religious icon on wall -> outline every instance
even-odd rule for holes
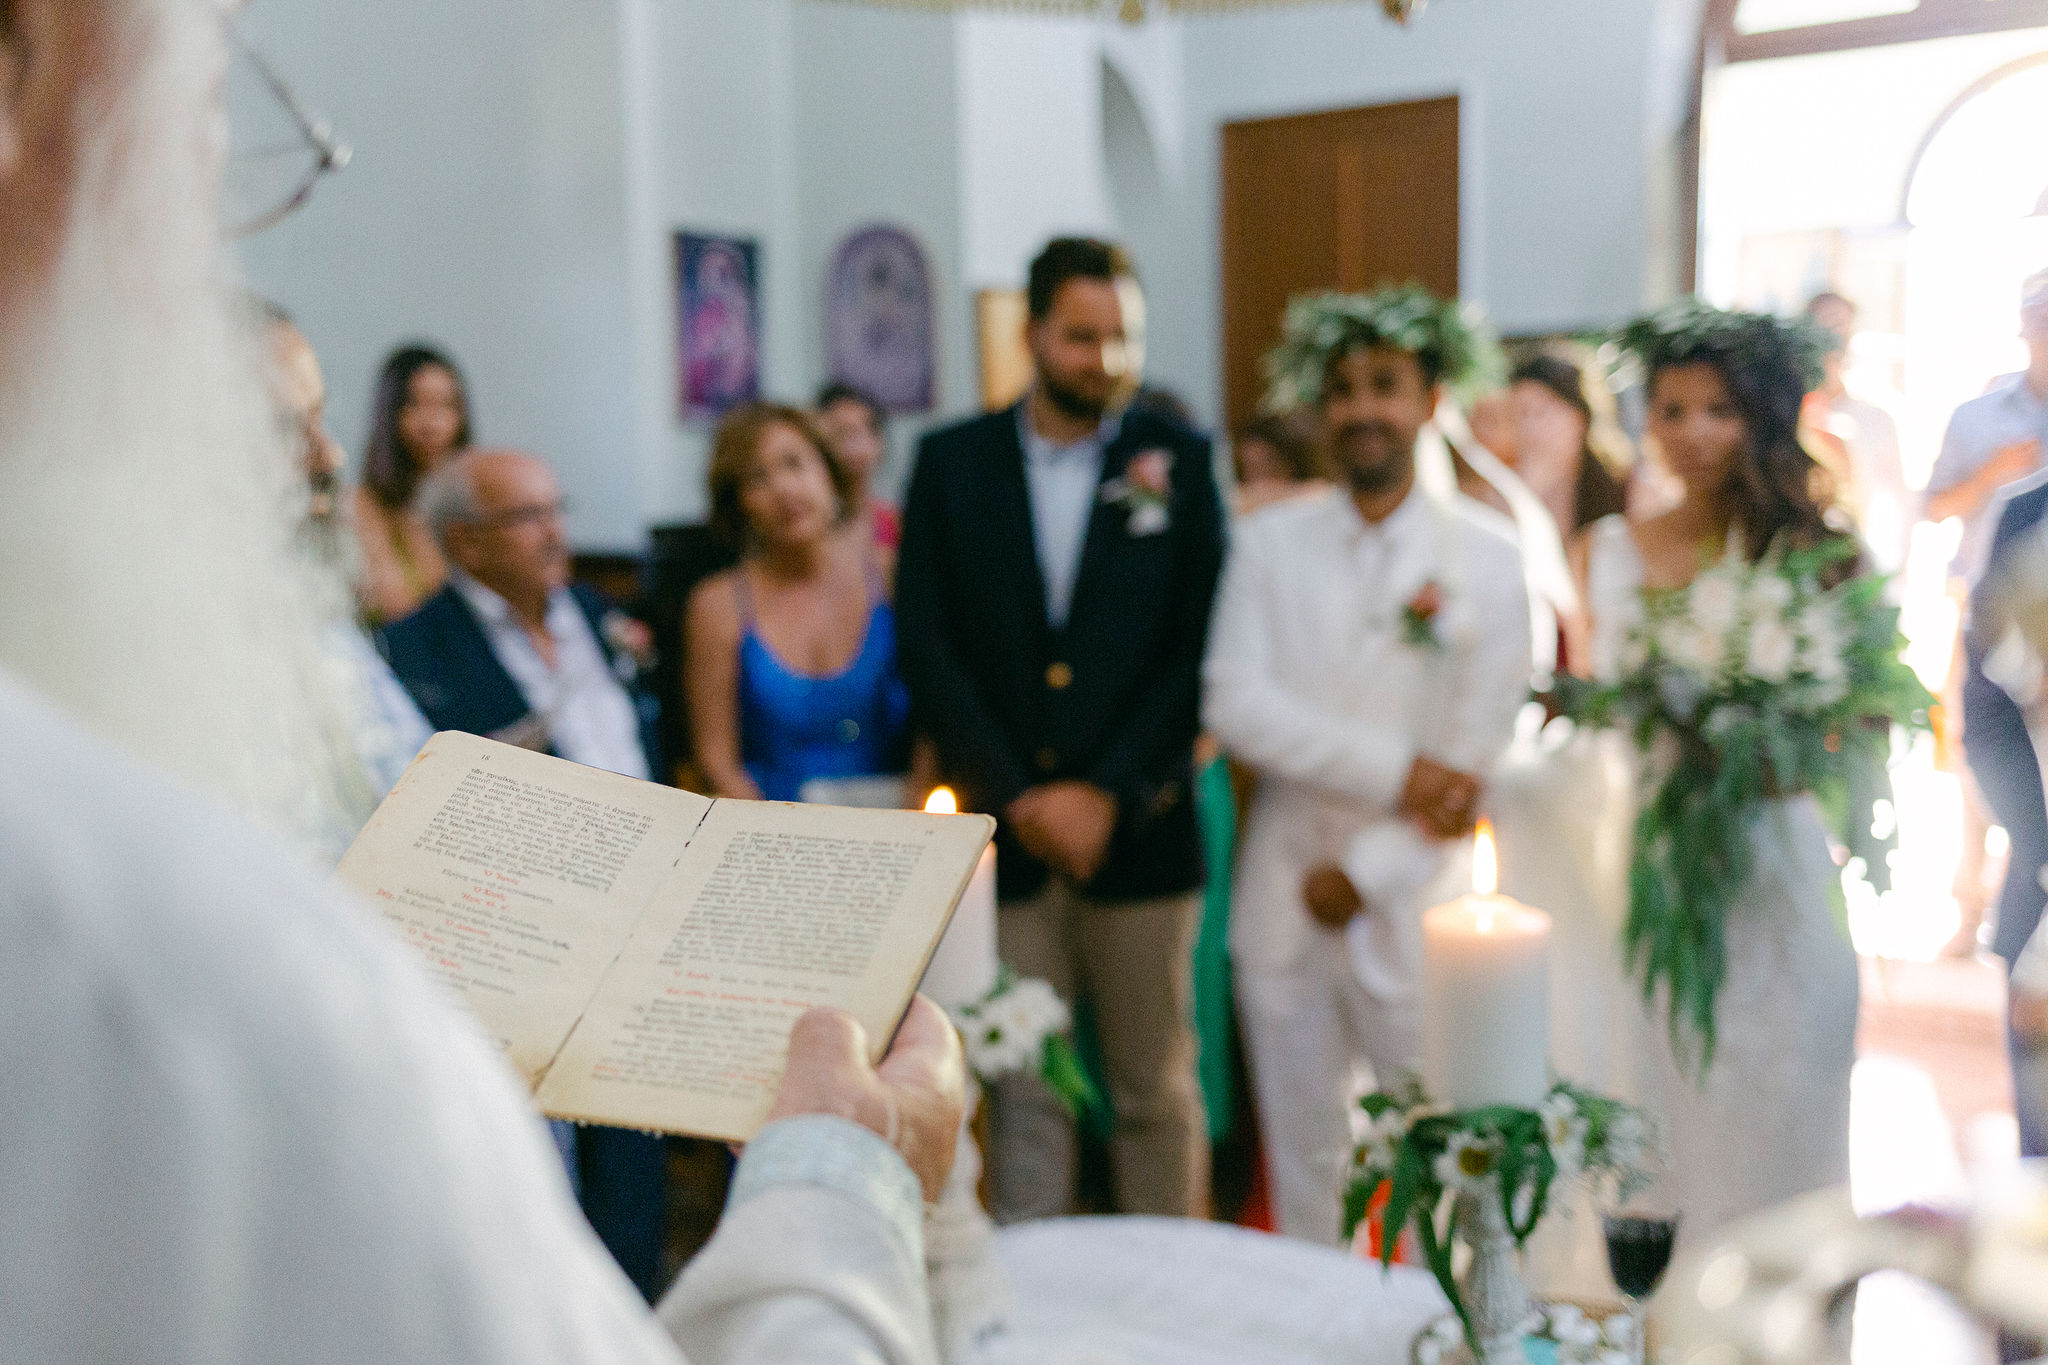
[[[831,377],[870,393],[885,409],[896,412],[930,411],[935,401],[934,303],[930,272],[924,250],[909,233],[891,226],[872,226],[854,232],[841,243],[832,263],[827,287],[826,322]]]
[[[683,419],[717,417],[733,407],[760,396],[761,318],[758,244],[750,239],[679,232],[675,234],[680,336],[679,359],[679,409]]]

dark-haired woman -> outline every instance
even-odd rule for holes
[[[1753,870],[1725,924],[1726,962],[1716,1013],[1718,1045],[1705,1076],[1675,1056],[1662,1012],[1643,1017],[1640,1034],[1645,1102],[1660,1116],[1671,1156],[1669,1192],[1683,1216],[1681,1242],[1698,1245],[1737,1218],[1848,1178],[1849,1087],[1858,1009],[1857,957],[1833,914],[1831,889],[1839,876],[1819,809],[1810,794],[1788,793],[1766,804],[1749,830]],[[1675,508],[1636,523],[1614,516],[1593,524],[1573,548],[1591,618],[1591,671],[1609,678],[1623,671],[1631,626],[1641,619],[1645,595],[1687,587],[1699,571],[1734,547],[1754,562],[1774,546],[1809,547],[1839,536],[1824,473],[1798,441],[1798,418],[1806,384],[1800,339],[1770,318],[1699,311],[1691,331],[1666,331],[1647,347],[1649,446],[1684,489]]]
[[[1567,538],[1604,517],[1625,511],[1625,488],[1596,449],[1594,413],[1580,368],[1563,359],[1547,355],[1534,357],[1517,367],[1510,378],[1509,399],[1514,431],[1512,467],[1552,514],[1560,534]]]
[[[454,362],[436,349],[414,345],[395,350],[384,363],[376,387],[362,481],[354,496],[354,524],[361,556],[359,594],[363,613],[374,625],[408,616],[445,583],[447,567],[434,538],[414,506],[414,493],[448,456],[470,444],[470,413],[466,385]]]
[[[699,769],[713,795],[797,801],[807,781],[902,774],[908,762],[908,694],[898,674],[894,614],[887,595],[890,567],[866,528],[852,519],[858,486],[805,414],[791,408],[752,403],[730,413],[716,435],[708,476],[713,523],[743,554],[738,567],[708,579],[693,592],[686,611],[686,692]]]

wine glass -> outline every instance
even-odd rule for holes
[[[1671,1259],[1680,1217],[1675,1210],[1634,1201],[1612,1209],[1603,1216],[1603,1229],[1611,1277],[1626,1300],[1633,1327],[1637,1359],[1647,1363],[1645,1304],[1660,1283]]]

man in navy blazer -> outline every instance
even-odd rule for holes
[[[1206,1208],[1208,1155],[1189,1016],[1190,958],[1203,871],[1192,779],[1200,668],[1225,534],[1207,440],[1167,417],[1123,408],[1137,382],[1143,303],[1122,250],[1099,240],[1053,241],[1030,267],[1028,334],[1037,381],[1020,405],[933,433],[922,441],[907,501],[896,588],[902,664],[919,723],[966,808],[998,816],[999,950],[1020,974],[1047,979],[1064,998],[1089,997],[1098,1025],[1115,1126],[1109,1146],[1120,1210],[1186,1216]],[[1034,1076],[1000,1082],[992,1094],[992,1191],[999,1219],[1063,1214],[1073,1198],[1075,1139],[1071,1117]]]
[[[1983,572],[1971,593],[1971,611],[1965,635],[1964,719],[1963,744],[1971,770],[1994,813],[2010,837],[2010,858],[1999,900],[1994,950],[2010,967],[2038,928],[2048,896],[2041,879],[2048,862],[2048,810],[2038,756],[2021,709],[2010,694],[1986,674],[1985,664],[2005,636],[2005,604],[2018,589],[2038,596],[2048,584],[2016,583],[2016,575],[2039,571],[2043,557],[2019,552],[2040,535],[2048,509],[2048,472],[2008,486],[1991,514],[1994,529]],[[2023,1092],[2018,1106],[2023,1154],[2048,1157],[2048,1133]],[[2024,1041],[2014,1038],[2015,1061]]]
[[[568,583],[569,553],[558,486],[544,462],[509,450],[463,453],[434,474],[420,495],[423,511],[451,566],[450,581],[414,614],[380,631],[379,644],[395,673],[434,727],[485,735],[643,780],[660,773],[654,710],[633,688],[635,660],[626,645],[637,630],[592,590]],[[640,1132],[556,1123],[555,1132],[584,1208],[600,1237],[649,1301],[658,1296],[665,1214],[666,1156],[661,1140]]]

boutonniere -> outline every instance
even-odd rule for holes
[[[1424,583],[1402,608],[1403,640],[1409,645],[1440,650],[1444,645],[1437,624],[1444,606],[1444,593],[1439,583],[1433,579]]]
[[[1134,455],[1126,464],[1122,475],[1103,484],[1101,499],[1106,504],[1123,506],[1127,514],[1127,533],[1135,538],[1164,532],[1170,525],[1172,453],[1164,448],[1152,448]]]
[[[614,608],[600,618],[602,633],[611,653],[613,670],[622,683],[632,684],[639,670],[652,666],[654,653],[652,633],[648,625]]]

